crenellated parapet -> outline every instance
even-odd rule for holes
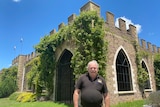
[[[157,45],[152,44],[149,42],[147,42],[143,39],[142,38],[139,42],[139,44],[142,48],[143,49],[153,53],[160,53],[160,47],[155,46]]]
[[[129,26],[128,32],[129,30],[129,34],[130,34],[137,38],[138,36],[137,35],[137,31],[135,26],[131,24]]]
[[[146,41],[142,39],[143,40],[139,40],[138,38],[137,29],[136,31],[136,26],[135,26],[131,24],[128,26],[126,26],[126,21],[121,18],[118,19],[118,23],[119,27],[116,27],[114,18],[115,20],[114,14],[110,12],[106,12],[106,28],[110,30],[108,31],[115,34],[118,36],[122,37],[126,39],[127,37],[127,40],[134,41],[134,40],[137,41],[142,48],[149,51],[150,52],[156,53],[160,53],[160,47],[157,47],[148,42],[146,44]],[[100,6],[99,6],[93,2],[91,1],[89,1],[89,2],[85,4],[85,5],[80,8],[80,12],[87,11],[97,11],[97,12],[100,17]],[[68,18],[68,25],[72,24],[76,18],[76,15],[75,14],[71,14]],[[60,23],[58,26],[58,30],[59,30],[64,26],[66,25],[64,23]],[[56,34],[56,30],[54,29],[50,31],[50,35],[54,34],[55,32]]]
[[[126,32],[126,24],[125,20],[124,20],[120,18],[118,19],[119,23],[119,28],[122,30],[120,31]]]
[[[76,15],[74,14],[72,14],[72,15],[68,17],[68,25],[72,24],[75,19],[76,19]],[[59,30],[64,26],[66,25],[64,23],[60,23],[58,27],[58,31]],[[56,29],[54,29],[50,31],[50,35],[55,34],[56,33]]]
[[[153,48],[152,50],[152,46],[150,42],[147,42],[147,46],[149,51],[152,52]]]
[[[68,17],[68,23],[70,26],[71,22],[72,24],[75,19],[76,19],[76,15],[74,14],[72,14],[72,15]]]
[[[106,15],[107,18],[106,23],[108,23],[109,26],[114,27],[115,27],[114,14],[110,13],[112,12],[107,12]]]
[[[18,63],[18,57],[14,58],[12,61],[12,65],[17,65]]]
[[[126,25],[126,21],[120,18],[118,20],[119,27],[118,29],[115,25],[114,17],[115,18],[113,13],[109,12],[107,12],[106,15],[106,23],[108,27],[118,33],[116,34],[119,35],[119,34],[126,35],[130,35],[134,38],[137,39],[138,36],[137,35],[136,27],[135,26],[131,24],[129,25],[129,29],[127,29]]]
[[[141,39],[142,48],[144,49],[148,49],[146,47],[146,41],[143,39]]]
[[[21,64],[21,62],[20,58],[23,57],[23,62],[24,64],[36,57],[38,54],[36,52],[32,52],[32,53],[25,55],[20,55],[13,59],[12,61],[12,65],[18,65],[20,62]]]
[[[64,26],[66,25],[64,23],[60,23],[58,27],[58,31],[59,30]]]
[[[99,17],[100,15],[100,6],[99,6],[95,3],[91,1],[89,1],[89,2],[80,8],[80,12],[91,11],[96,11]],[[68,24],[69,26],[72,22],[73,24],[73,22],[76,18],[76,15],[74,14],[73,14],[69,16],[68,19]],[[59,30],[64,26],[66,25],[62,22],[62,24],[61,22],[58,26],[58,30]],[[50,31],[50,35],[54,34],[55,32],[56,34],[56,30],[54,29]]]
[[[26,55],[26,62],[30,61],[31,60],[37,56],[38,54],[36,52],[32,52],[31,54]]]
[[[50,31],[50,35],[54,34],[55,32],[56,34],[56,29],[54,29]]]

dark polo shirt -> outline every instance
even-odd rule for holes
[[[89,75],[89,73],[85,73],[87,74],[84,74],[79,78],[75,87],[76,89],[80,89],[81,91],[81,103],[83,107],[101,107],[102,102],[103,98],[103,96],[101,96],[105,93],[108,93],[108,91],[105,80],[99,75],[95,78],[96,79],[92,81]]]

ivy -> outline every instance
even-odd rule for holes
[[[81,74],[86,72],[86,66],[89,61],[94,59],[98,61],[99,65],[99,74],[105,77],[106,56],[107,52],[107,43],[104,38],[105,33],[104,32],[104,20],[99,17],[96,12],[92,11],[88,11],[90,12],[83,12],[78,16],[76,18],[73,23],[67,26],[63,26],[58,32],[51,35],[47,35],[42,38],[40,42],[40,43],[35,46],[36,51],[39,53],[40,57],[40,63],[39,68],[41,72],[40,75],[42,81],[44,81],[45,85],[47,88],[50,94],[53,92],[53,80],[54,72],[56,69],[56,65],[55,52],[58,46],[59,46],[65,41],[74,41],[76,48],[74,49],[73,56],[71,60],[71,66],[74,70],[73,74],[74,74],[76,78]]]
[[[76,41],[76,48],[71,62],[72,64],[72,68],[74,69],[74,73],[76,77],[77,76],[76,78],[81,74],[86,72],[86,66],[89,61],[94,59],[97,60],[100,66],[99,67],[99,74],[105,77],[105,71],[106,59],[107,47],[107,43],[104,39],[104,20],[98,17],[96,12],[90,12],[84,13],[82,12],[80,16],[76,19],[73,25],[74,28],[76,29],[74,34],[75,34],[74,38]]]
[[[160,54],[158,53],[159,54],[155,54],[154,61],[154,68],[155,74],[156,86],[157,90],[160,90]]]
[[[40,57],[38,56],[36,57],[26,64],[26,66],[29,70],[29,73],[28,71],[26,75],[27,79],[27,82],[30,89],[32,89],[32,91],[37,93],[37,97],[40,93],[41,94],[43,86],[44,86],[44,81],[43,83],[42,79],[39,78],[41,78],[40,75],[41,72],[39,68],[40,66]]]
[[[144,51],[139,49],[139,46],[137,42],[135,41],[134,40],[134,45],[136,53],[136,57],[137,71],[137,79],[139,86],[140,90],[142,93],[142,97],[145,97],[144,88],[145,90],[145,84],[146,82],[149,78],[148,73],[144,70],[146,69],[142,68],[141,62],[142,58],[148,58],[149,56],[149,54],[148,53]]]

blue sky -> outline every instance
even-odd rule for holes
[[[48,35],[52,29],[58,29],[58,25],[63,21],[67,26],[67,21],[69,16],[74,13],[78,16],[80,12],[79,9],[90,0],[0,0],[0,56],[0,70],[3,68],[7,68],[11,66],[12,60],[20,54],[29,54],[34,51],[34,45],[38,44],[40,40],[44,35]],[[114,14],[115,20],[121,17],[121,18],[125,19],[127,23],[131,23],[137,27],[138,34],[139,38],[143,39],[150,43],[160,47],[160,36],[159,38],[160,32],[159,28],[160,22],[160,1],[158,0],[102,0],[91,0],[97,4],[101,7],[101,15],[106,21],[106,12],[108,11]]]

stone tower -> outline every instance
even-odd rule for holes
[[[89,2],[80,8],[81,13],[82,12],[87,11],[97,11],[97,13],[100,17],[100,6],[99,6],[93,2],[89,1]]]

